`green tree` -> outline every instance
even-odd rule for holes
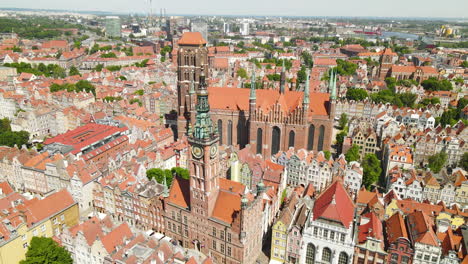
[[[79,71],[75,66],[71,66],[69,72],[69,76],[79,75],[81,76],[80,72]]]
[[[417,98],[417,95],[412,93],[407,92],[405,93],[397,94],[396,99],[399,102],[401,102],[402,106],[411,107],[413,107],[415,102]],[[394,104],[398,105],[397,103]]]
[[[348,76],[353,75],[355,74],[358,67],[358,65],[351,62],[339,59],[337,59],[337,65],[336,69],[339,75],[346,75]]]
[[[397,83],[396,78],[392,77],[388,77],[384,79],[386,80],[385,81],[387,85],[387,88],[393,91],[394,91]]]
[[[130,100],[129,103],[131,104],[138,103],[139,107],[140,106],[141,108],[142,104],[141,100],[137,98],[134,98]]]
[[[359,152],[359,146],[355,145],[352,145],[352,146],[347,152],[345,155],[346,161],[349,162],[354,161],[358,161],[360,157]]]
[[[342,131],[336,135],[336,141],[340,148],[341,148],[341,147],[343,144],[344,140],[347,135],[348,134],[344,131]]]
[[[343,129],[347,126],[348,122],[348,118],[346,113],[342,113],[338,122],[339,122],[339,128],[342,129]]]
[[[347,90],[346,94],[346,98],[349,100],[361,101],[368,97],[368,94],[366,90],[362,89],[359,89],[351,88]]]
[[[446,79],[440,80],[434,77],[430,77],[429,79],[423,81],[421,84],[424,88],[425,90],[432,91],[449,91],[453,89],[452,83]]]
[[[459,65],[464,68],[468,68],[468,61],[464,61]]]
[[[190,178],[188,169],[183,168],[179,167],[175,167],[171,169],[172,174],[182,178],[184,179],[188,179]]]
[[[446,153],[442,151],[433,155],[428,158],[428,166],[431,170],[431,171],[435,173],[439,173],[445,164],[447,160],[447,156],[448,157]]]
[[[363,183],[369,191],[373,183],[377,182],[382,172],[381,165],[379,160],[375,154],[366,154],[362,163],[363,171]]]
[[[329,160],[331,156],[331,152],[327,150],[323,151],[324,153],[325,159]]]
[[[297,83],[300,84],[298,83],[303,83],[306,79],[307,75],[305,66],[302,66],[300,71],[298,71],[297,76]]]
[[[20,264],[72,264],[73,260],[69,252],[64,248],[58,245],[52,238],[40,237],[32,237],[31,241],[27,251],[25,260],[20,261]]]
[[[2,118],[4,119],[0,119],[0,133],[8,132],[11,131],[11,125],[10,127],[11,121],[7,118]]]
[[[104,65],[103,64],[100,64],[96,65],[96,66],[93,70],[93,71],[100,72],[101,72],[104,67]]]
[[[242,78],[245,79],[248,77],[247,74],[246,70],[242,68],[239,68],[237,71],[237,75]]]
[[[146,172],[147,178],[150,180],[155,179],[157,182],[162,184],[164,180],[164,172],[162,169],[158,168],[151,168],[153,169],[148,169]]]
[[[468,171],[468,152],[465,152],[462,156],[460,162],[459,161],[459,166],[465,170],[466,171]]]
[[[144,94],[144,90],[142,89],[140,89],[134,92],[136,93],[133,94],[141,96]]]
[[[117,58],[116,54],[112,52],[108,52],[110,53],[104,53],[99,56],[102,58]]]

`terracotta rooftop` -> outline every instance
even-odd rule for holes
[[[249,111],[249,103],[250,89],[242,88],[214,87],[208,87],[210,107],[214,109],[235,110],[240,110]],[[256,92],[257,97],[256,102],[257,108],[261,109],[264,113],[268,113],[272,108],[275,103],[277,103],[281,106],[281,110],[287,113],[291,112],[299,106],[302,106],[303,96],[303,92],[293,91],[288,91],[284,94],[279,93],[279,91],[273,90],[258,89]],[[329,93],[318,93],[310,92],[309,116],[323,116],[328,115],[327,105],[329,100]]]
[[[319,218],[322,218],[335,221],[341,223],[344,227],[348,228],[353,221],[354,215],[354,209],[355,205],[340,180],[337,180],[329,186],[324,192],[322,192],[315,202],[313,210],[313,215],[315,221]]]
[[[184,33],[178,42],[179,45],[206,45],[207,43],[200,32],[187,32],[185,33]]]

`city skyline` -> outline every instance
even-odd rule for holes
[[[309,2],[302,0],[291,0],[285,8],[279,0],[269,1],[267,6],[264,0],[256,1],[239,0],[234,6],[212,0],[196,1],[181,0],[174,2],[161,3],[162,1],[154,0],[150,6],[150,0],[140,0],[141,4],[124,0],[94,2],[89,0],[77,2],[50,0],[41,1],[40,3],[28,0],[7,0],[3,3],[2,8],[19,8],[76,11],[80,12],[84,11],[107,12],[123,14],[140,13],[148,13],[151,5],[154,14],[158,13],[161,8],[165,9],[168,14],[192,15],[249,16],[287,16],[310,17],[360,17],[405,18],[467,18],[466,12],[462,11],[468,9],[468,2],[459,0],[448,0],[441,6],[435,1],[411,1],[395,0],[390,6],[386,1],[380,0],[376,1],[362,0],[358,3],[341,0],[336,0],[332,6],[327,3]],[[437,9],[432,8],[437,4]],[[454,10],[453,6],[458,6]]]

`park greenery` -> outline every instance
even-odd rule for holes
[[[72,264],[73,260],[70,253],[51,238],[43,237],[38,237],[34,236],[31,240],[30,244],[26,253],[26,258],[20,261],[20,264]]]
[[[56,64],[51,64],[47,65],[47,66],[42,63],[41,63],[36,66],[31,66],[33,65],[26,63],[22,62],[20,63],[6,63],[2,66],[8,67],[12,67],[16,68],[18,73],[30,73],[38,76],[42,76],[56,78],[65,78],[66,76],[66,70],[58,65]]]
[[[339,75],[346,76],[350,76],[355,74],[358,67],[358,65],[354,63],[340,59],[337,59],[336,62],[337,62],[337,66],[334,68],[338,74]]]
[[[431,171],[435,173],[439,173],[444,166],[447,160],[447,156],[448,157],[446,153],[442,151],[433,155],[429,156],[428,161],[428,166],[431,170]]]
[[[154,168],[147,170],[146,174],[148,179],[150,180],[155,179],[158,183],[163,184],[165,179],[167,187],[170,187],[172,183],[174,176],[180,177],[184,179],[189,179],[189,171],[186,169],[178,167],[175,167],[171,169],[172,170],[166,169],[165,170],[158,168]]]
[[[16,145],[19,149],[23,145],[27,145],[29,140],[29,133],[26,131],[12,131],[11,128],[11,123],[9,119],[7,118],[2,118],[4,119],[0,119],[0,145],[5,146],[13,147]]]
[[[352,145],[352,146],[347,152],[345,155],[346,161],[349,162],[354,161],[358,161],[360,159],[359,150],[359,146],[355,145]]]
[[[68,92],[80,92],[84,91],[89,93],[90,92],[94,94],[92,95],[96,95],[95,87],[89,81],[85,80],[80,80],[74,84],[72,83],[57,84],[55,83],[53,84],[49,87],[51,92],[55,92],[65,90]]]
[[[70,34],[70,32],[65,32],[60,29],[73,28],[83,29],[84,27],[80,25],[72,24],[61,20],[48,18],[49,17],[39,17],[35,16],[33,17],[22,17],[21,19],[15,18],[10,18],[4,17],[0,18],[0,33],[17,33],[21,38],[32,39],[47,39],[58,38],[64,35]]]
[[[438,79],[434,77],[430,77],[429,79],[425,80],[422,82],[421,83],[425,90],[430,91],[449,91],[453,89],[452,84],[449,80],[444,79],[442,80],[438,80]]]
[[[381,164],[380,161],[375,154],[371,153],[372,154],[366,154],[362,162],[363,174],[363,183],[365,187],[369,190],[370,190],[372,185],[378,181],[380,176],[382,172]]]

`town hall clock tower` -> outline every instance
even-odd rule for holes
[[[194,125],[189,124],[188,135],[188,141],[190,145],[190,182],[192,211],[203,217],[208,216],[212,211],[217,193],[219,190],[219,174],[220,167],[218,155],[218,132],[216,127],[213,123],[209,113],[210,109],[208,98],[208,93],[204,75],[202,70],[199,87],[197,90],[196,116]]]

